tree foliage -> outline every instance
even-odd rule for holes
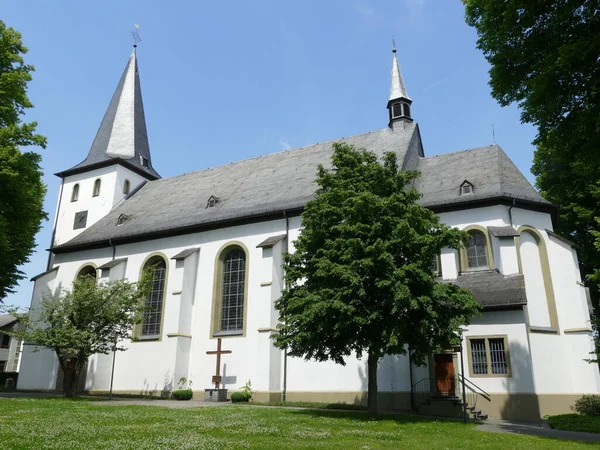
[[[538,126],[533,171],[537,178],[536,184],[545,198],[560,205],[560,222],[556,230],[578,244],[582,272],[592,289],[594,302],[597,306],[597,284],[600,280],[600,250],[595,232],[599,231],[600,199],[600,76],[600,0],[463,0],[466,7],[466,22],[477,29],[479,47],[491,65],[490,80],[492,95],[502,106],[517,102],[522,110],[521,120]],[[595,270],[597,283],[591,282]]]
[[[27,96],[26,88],[34,68],[24,63],[23,56],[28,50],[22,45],[20,33],[6,26],[0,19],[0,256],[0,301],[9,293],[13,292],[13,288],[24,275],[17,267],[29,261],[29,257],[35,246],[35,236],[46,216],[43,210],[43,200],[46,189],[42,181],[42,173],[40,169],[41,156],[33,151],[21,152],[20,147],[34,146],[45,148],[47,138],[35,133],[37,122],[23,123],[22,117],[26,109],[34,107]]]
[[[77,387],[77,381],[90,356],[97,354],[107,354],[115,350],[124,352],[123,342],[131,338],[134,325],[141,322],[145,306],[145,301],[151,282],[147,275],[138,284],[122,280],[98,283],[94,277],[87,275],[76,280],[70,290],[63,290],[56,295],[49,295],[43,298],[40,306],[34,308],[27,314],[12,313],[20,318],[24,327],[12,334],[19,339],[23,340],[37,351],[46,348],[55,352],[64,375],[64,391],[66,396],[73,396]]]
[[[478,312],[478,306],[471,293],[450,283],[438,283],[431,269],[432,260],[439,254],[442,247],[458,248],[466,238],[466,233],[443,225],[435,214],[417,203],[421,195],[409,186],[419,173],[398,170],[395,153],[387,153],[382,165],[374,153],[335,143],[331,171],[319,166],[317,181],[319,188],[315,199],[308,202],[302,216],[302,232],[294,244],[296,252],[286,255],[284,263],[286,287],[276,305],[281,321],[273,341],[277,347],[286,349],[289,355],[321,361],[330,360],[343,365],[345,358],[354,353],[359,357],[368,356],[368,392],[369,410],[377,409],[377,362],[386,354],[406,354],[409,347],[414,362],[423,362],[429,354],[452,343],[456,338],[456,331]]]

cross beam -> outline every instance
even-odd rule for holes
[[[207,351],[206,354],[211,355],[217,355],[216,364],[216,374],[212,378],[212,382],[215,383],[215,389],[219,389],[219,385],[221,382],[220,368],[221,364],[221,354],[230,354],[233,352],[230,350],[222,350],[221,347],[222,342],[221,338],[218,338],[217,343],[217,351]]]

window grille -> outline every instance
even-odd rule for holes
[[[230,251],[223,261],[222,299],[221,312],[221,331],[243,330],[243,326],[245,287],[246,257],[244,251],[236,248]]]
[[[475,376],[479,375],[496,376],[509,375],[509,361],[506,341],[506,337],[479,338],[469,339],[470,345],[471,369],[471,374]]]
[[[467,183],[466,183],[461,186],[461,195],[468,194],[472,194],[473,192],[473,186]]]
[[[160,337],[163,303],[166,275],[166,263],[161,258],[151,260],[146,264],[145,268],[152,267],[152,285],[151,290],[146,299],[146,309],[144,315],[144,320],[141,329],[141,336],[147,338],[156,338]]]
[[[488,268],[486,241],[485,237],[479,232],[473,232],[466,244],[467,264],[468,269],[483,268]]]

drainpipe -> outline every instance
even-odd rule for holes
[[[508,209],[508,211],[509,219],[511,227],[513,226],[512,209],[515,206],[516,202],[516,201],[513,197],[513,201],[512,204]]]
[[[113,348],[113,354],[112,363],[111,374],[110,383],[109,396],[109,400],[112,400],[113,388],[114,374],[115,366],[116,354],[117,338],[115,335],[115,338]],[[112,243],[112,239],[109,239],[109,244],[112,248],[112,260],[115,260],[116,248]]]
[[[282,402],[286,403],[287,393],[287,347],[284,351],[283,372],[283,381],[282,398]],[[289,235],[289,219],[284,209],[283,214],[284,219],[285,217],[285,236],[283,244],[284,248],[283,249],[285,255],[288,251]],[[283,287],[285,287],[285,277],[283,283]]]
[[[408,353],[409,367],[410,387],[410,394],[411,410],[415,409],[414,408],[414,402],[413,381],[413,374],[412,367],[411,350],[409,346]]]

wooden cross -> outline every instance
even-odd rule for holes
[[[230,354],[233,352],[230,350],[221,350],[221,338],[218,338],[217,343],[217,351],[207,351],[206,353],[209,355],[217,355],[216,366],[216,374],[212,378],[212,382],[215,383],[215,389],[219,389],[219,385],[221,382],[220,368],[221,364],[221,354]]]

